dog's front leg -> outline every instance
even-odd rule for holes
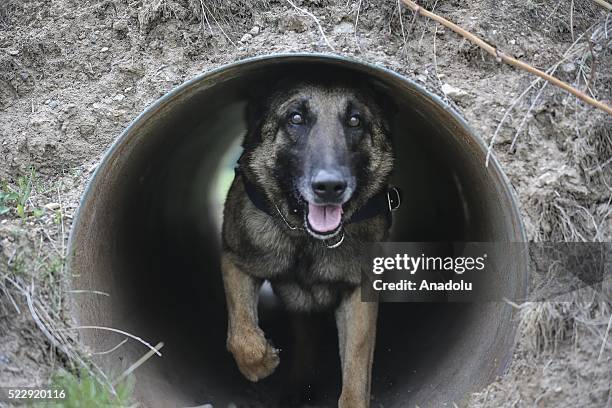
[[[261,280],[244,273],[229,259],[228,255],[224,253],[221,264],[228,311],[228,327],[227,348],[232,353],[240,371],[248,379],[255,382],[268,376],[273,372],[279,363],[278,350],[271,346],[265,338],[263,331],[258,327],[258,314],[257,309],[258,295],[261,284]]]
[[[343,299],[336,312],[336,318],[339,340],[339,346],[342,369],[342,390],[338,405],[339,408],[369,408],[370,394],[371,373],[375,341],[378,306],[377,302],[361,302],[361,289],[357,287]]]

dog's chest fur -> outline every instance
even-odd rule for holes
[[[352,224],[345,227],[345,239],[338,248],[328,248],[323,241],[311,237],[304,231],[291,231],[279,217],[273,217],[255,208],[235,182],[227,198],[236,201],[236,205],[226,206],[223,237],[225,249],[232,254],[232,259],[246,273],[270,281],[275,293],[289,309],[299,311],[319,310],[337,305],[343,291],[360,284],[363,262],[361,258],[366,251],[366,242],[379,241],[385,238],[381,232],[386,230],[383,217],[359,224]]]

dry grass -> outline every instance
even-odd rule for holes
[[[202,25],[202,32],[211,35],[219,34],[232,44],[239,39],[241,34],[252,26],[254,10],[265,10],[269,4],[269,0],[254,0],[250,1],[226,0],[144,0],[139,16],[140,29],[147,33],[154,28],[157,24],[174,19],[185,21],[199,21]]]
[[[612,119],[608,118],[604,118],[599,126],[595,126],[589,129],[581,135],[582,137],[576,138],[576,142],[572,147],[572,154],[577,160],[584,172],[585,178],[588,184],[602,185],[603,189],[612,193]]]
[[[551,302],[530,302],[520,305],[520,324],[519,328],[522,345],[535,355],[539,355],[543,353],[554,353],[563,342],[567,343],[576,340],[576,334],[579,329],[590,332],[592,338],[601,339],[601,346],[598,361],[609,346],[609,323],[612,316],[612,303],[600,292],[584,290],[563,296],[563,301]],[[592,300],[586,300],[589,296]]]
[[[533,0],[527,0],[524,7],[518,7],[517,12],[528,21],[533,22],[534,26],[541,30],[545,31],[556,38],[563,39],[570,42],[573,41],[571,37],[572,31],[577,32],[583,32],[603,15],[605,16],[605,9],[591,0],[580,0],[552,2]]]
[[[13,314],[28,314],[42,335],[37,340],[44,344],[27,344],[32,348],[49,348],[51,356],[58,356],[63,368],[95,380],[112,395],[117,395],[115,388],[105,373],[90,360],[91,354],[77,341],[66,306],[70,278],[65,270],[67,231],[68,225],[75,209],[74,205],[68,205],[75,199],[64,196],[67,191],[73,191],[82,176],[79,172],[67,175],[57,182],[46,182],[31,172],[18,179],[26,178],[27,183],[5,182],[3,189],[16,192],[20,199],[4,202],[8,209],[0,229],[0,293],[5,294],[0,299],[0,333],[2,329],[3,320]]]
[[[478,408],[496,406],[501,407],[534,406],[610,406],[610,374],[609,370],[610,352],[610,325],[612,321],[612,305],[609,300],[603,299],[600,294],[593,294],[593,298],[588,302],[583,295],[570,295],[565,298],[565,302],[530,302],[519,305],[521,322],[519,330],[517,350],[509,371],[505,376],[472,396],[468,406]]]

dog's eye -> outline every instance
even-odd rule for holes
[[[295,112],[291,114],[290,121],[293,124],[298,125],[303,123],[304,121],[303,116],[300,114],[296,112]]]
[[[348,125],[351,127],[356,127],[360,125],[360,119],[359,115],[355,114],[350,117],[348,121]]]

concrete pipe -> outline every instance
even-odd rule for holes
[[[393,241],[445,241],[524,242],[524,230],[509,184],[495,160],[485,167],[486,146],[461,117],[436,97],[408,79],[383,68],[335,56],[311,54],[292,54],[260,57],[238,62],[202,75],[178,87],[150,106],[130,125],[103,158],[84,195],[71,233],[69,267],[74,277],[72,307],[75,320],[81,326],[106,326],[134,333],[153,344],[163,340],[162,357],[154,356],[136,370],[136,398],[148,406],[163,407],[211,404],[215,407],[238,406],[281,406],[290,369],[286,363],[295,342],[287,315],[271,296],[262,299],[259,322],[281,352],[281,365],[272,376],[254,385],[242,377],[225,347],[226,313],[219,264],[221,208],[245,127],[243,116],[250,87],[268,85],[298,68],[357,74],[385,92],[398,106],[394,127],[397,160],[394,183],[402,188],[406,199],[401,211],[396,213],[392,233]],[[373,376],[373,406],[391,407],[461,405],[466,396],[487,384],[504,370],[511,355],[516,323],[512,308],[503,302],[481,303],[381,303]],[[317,351],[311,362],[317,378],[311,386],[310,405],[335,406],[341,384],[336,332],[331,316],[323,315],[317,319]],[[130,341],[110,353],[100,355],[97,361],[109,375],[118,375],[149,351],[140,342]],[[126,337],[119,334],[98,329],[81,329],[82,340],[94,351],[110,350]],[[520,258],[511,272],[513,278],[493,282],[511,293],[521,292],[527,273]],[[106,292],[109,296],[97,295],[83,290]]]

